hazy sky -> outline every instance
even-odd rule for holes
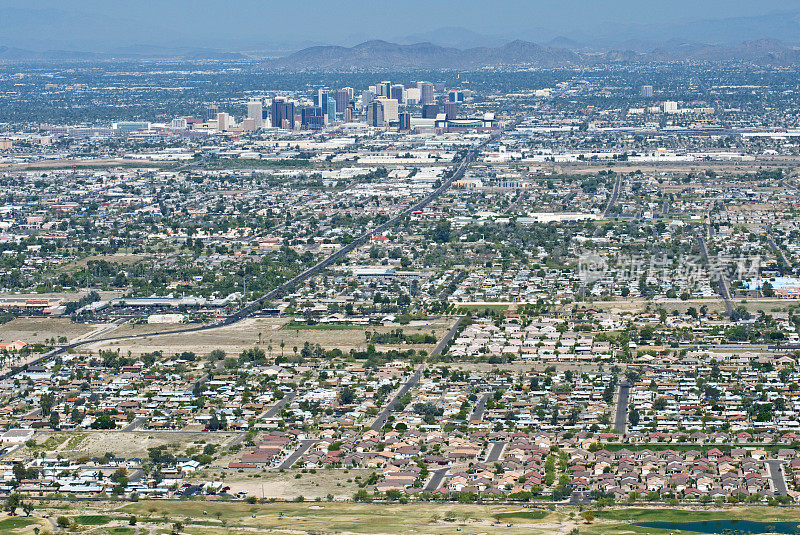
[[[56,34],[60,31],[58,17],[71,16],[87,18],[84,38],[89,39],[106,28],[129,22],[140,24],[145,39],[149,29],[156,27],[199,42],[220,43],[251,39],[267,41],[287,40],[332,42],[349,38],[392,38],[447,26],[461,26],[483,34],[499,35],[539,28],[565,34],[596,31],[603,24],[643,24],[762,15],[777,11],[800,10],[800,0],[596,0],[369,0],[25,0],[0,0],[0,46],[14,33],[15,18],[3,13],[39,10],[39,20],[25,24],[39,24],[45,30],[25,29],[26,35],[46,30],[51,23]],[[41,36],[54,39],[58,35]]]

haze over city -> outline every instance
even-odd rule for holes
[[[450,1],[362,2],[190,1],[0,0],[0,533],[32,535],[253,535],[611,535],[800,533],[800,1]]]

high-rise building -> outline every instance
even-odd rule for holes
[[[653,96],[653,86],[651,85],[642,85],[640,91],[640,96],[644,98],[652,98]]]
[[[678,112],[678,103],[674,101],[665,101],[663,104],[663,109],[664,113],[671,114],[679,113]]]
[[[381,103],[383,107],[383,111],[384,119],[387,123],[395,123],[398,121],[399,105],[397,99],[385,98],[378,99]]]
[[[433,104],[435,101],[434,88],[434,84],[427,82],[419,82],[418,86],[420,89],[420,101],[422,105],[429,104]]]
[[[217,114],[217,131],[224,131],[228,130],[229,126],[229,122],[230,116],[226,113],[222,112]]]
[[[382,81],[377,87],[378,91],[377,95],[383,97],[390,98],[391,94],[391,85],[392,85],[390,81]]]
[[[338,114],[344,114],[345,109],[349,107],[352,97],[352,93],[348,89],[350,88],[344,88],[336,92],[336,109]]]
[[[343,116],[343,120],[346,122],[352,122],[353,118],[353,108],[351,107],[347,107],[344,111]]]
[[[215,104],[209,104],[206,109],[206,120],[213,120],[217,118],[218,110],[218,106]]]
[[[370,90],[365,90],[361,96],[361,104],[362,108],[366,109],[366,108],[375,98],[376,94]]]
[[[411,114],[408,112],[404,112],[399,114],[399,129],[406,131],[411,129]]]
[[[390,98],[397,100],[399,104],[404,104],[404,86],[401,84],[396,84],[391,86],[390,94]]]
[[[294,103],[286,101],[282,99],[277,98],[273,100],[271,107],[272,125],[279,128],[290,129],[290,130],[294,128]]]
[[[446,102],[444,105],[444,112],[446,116],[447,120],[452,120],[457,118],[458,102]]]
[[[323,128],[325,120],[322,108],[318,106],[314,106],[301,109],[301,127],[305,129],[314,130],[319,130]]]
[[[263,107],[262,103],[260,99],[253,99],[248,102],[247,107],[247,119],[253,119],[256,130],[263,126]]]
[[[327,100],[327,106],[323,111],[326,116],[326,124],[333,124],[336,120],[336,115],[337,109],[336,100],[330,96],[329,96]]]
[[[429,103],[431,104],[423,104],[422,109],[422,117],[426,119],[435,119],[439,112],[439,108],[438,104]]]
[[[464,93],[463,91],[455,90],[451,90],[448,94],[448,101],[451,102],[464,102]]]
[[[387,125],[384,116],[383,100],[373,100],[367,107],[367,124],[376,127],[383,127]]]

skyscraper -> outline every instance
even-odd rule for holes
[[[444,112],[446,115],[447,120],[452,120],[457,118],[458,102],[446,102],[444,105]]]
[[[367,124],[376,127],[383,127],[387,125],[384,118],[384,112],[382,100],[373,100],[367,107]]]
[[[427,82],[419,82],[418,85],[421,94],[420,99],[421,104],[432,104],[435,102],[434,89],[434,84]]]
[[[308,107],[301,110],[301,122],[302,128],[312,130],[319,130],[323,128],[325,120],[322,107],[317,106]]]
[[[396,123],[398,119],[399,108],[397,99],[383,98],[378,99],[381,103],[383,108],[383,112],[384,120],[388,123]]]
[[[391,93],[391,81],[383,81],[377,86],[378,92],[378,96],[382,96],[388,98],[390,97]]]
[[[272,124],[274,127],[290,129],[294,129],[294,103],[286,101],[282,99],[277,98],[273,100],[271,108]],[[289,123],[285,124],[286,120]]]
[[[451,102],[464,102],[464,93],[463,91],[455,90],[451,90],[448,94],[448,101]]]
[[[336,92],[336,111],[340,114],[344,114],[345,109],[350,105],[351,97],[352,93],[348,89],[350,88],[344,88]]]
[[[404,86],[401,84],[396,84],[391,86],[390,94],[390,98],[397,100],[401,105],[404,101]]]
[[[326,115],[326,123],[330,124],[334,123],[336,120],[337,104],[335,99],[329,96],[327,100],[327,107],[323,111]]]
[[[229,126],[229,115],[223,112],[217,114],[217,130],[224,131],[228,130]]]
[[[439,111],[439,105],[431,103],[429,104],[423,104],[422,109],[422,117],[428,119],[435,119]]]
[[[263,124],[263,107],[262,103],[260,99],[253,99],[248,102],[247,107],[247,119],[254,119],[254,124],[256,129],[262,128]]]
[[[640,90],[640,96],[644,98],[652,98],[653,96],[653,86],[651,85],[643,85]]]
[[[399,113],[399,129],[406,131],[411,129],[411,114],[407,112]]]

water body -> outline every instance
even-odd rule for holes
[[[670,530],[712,534],[730,534],[743,535],[773,533],[794,535],[800,533],[800,522],[769,522],[742,520],[711,520],[709,521],[679,522],[651,522],[635,523],[636,526]]]

